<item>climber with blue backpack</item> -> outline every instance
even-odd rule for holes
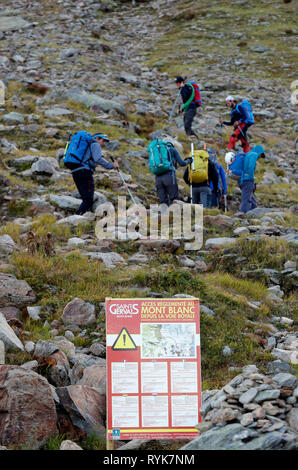
[[[229,140],[227,147],[230,150],[234,150],[237,140],[240,139],[243,150],[246,153],[250,151],[250,147],[248,143],[246,133],[249,127],[255,123],[251,105],[248,100],[244,100],[238,103],[233,96],[229,95],[226,99],[226,105],[231,109],[230,114],[230,121],[224,121],[220,118],[219,121],[222,126],[222,124],[230,126],[234,125],[234,131]]]
[[[92,135],[84,130],[71,135],[65,149],[64,156],[64,164],[71,172],[73,179],[82,199],[82,202],[77,212],[77,215],[81,215],[90,210],[93,204],[94,192],[94,181],[93,174],[97,165],[100,165],[109,170],[110,169],[118,168],[118,162],[111,163],[105,160],[102,156],[102,152],[101,150],[109,141],[108,137],[104,134],[99,133]]]
[[[227,170],[228,176],[238,181],[238,185],[241,190],[241,201],[240,212],[245,213],[257,207],[257,202],[254,195],[256,187],[254,179],[256,165],[258,158],[265,158],[264,148],[260,145],[253,147],[251,151],[246,153],[240,152],[237,153],[231,152],[226,153],[225,158],[227,165]]]
[[[186,83],[184,78],[178,75],[175,80],[176,85],[180,89],[180,93],[183,103],[181,108],[178,112],[184,112],[184,125],[185,131],[188,136],[193,136],[198,138],[197,134],[192,130],[192,123],[195,116],[197,112],[197,108],[201,107],[201,101],[200,92],[198,84],[194,81],[190,81]]]
[[[224,206],[226,211],[227,186],[225,171],[222,165],[217,158],[217,153],[215,149],[211,148],[206,148],[209,155],[210,160],[213,162],[217,169],[218,177],[218,186],[216,187],[213,186],[213,182],[211,179],[209,185],[212,192],[211,205],[212,209],[214,207]]]
[[[155,175],[155,183],[157,194],[160,200],[160,204],[164,204],[170,206],[174,201],[179,199],[179,193],[176,172],[177,165],[186,166],[193,160],[190,158],[183,160],[179,153],[173,144],[171,137],[165,136],[161,139],[154,139],[149,145],[147,149],[149,153],[149,168],[152,174]]]

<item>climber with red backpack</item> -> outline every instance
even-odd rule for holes
[[[246,133],[249,127],[254,124],[254,118],[251,105],[248,100],[244,100],[239,103],[237,101],[233,96],[229,95],[226,99],[226,105],[231,109],[230,113],[231,121],[224,121],[221,119],[218,120],[222,126],[222,124],[230,126],[234,125],[234,131],[229,140],[227,147],[230,150],[234,150],[238,138],[241,142],[244,153],[248,153],[250,151],[250,147],[248,143]]]
[[[175,80],[176,85],[180,89],[180,93],[183,103],[181,108],[179,112],[184,112],[184,125],[185,131],[188,136],[194,136],[198,138],[197,134],[192,130],[192,123],[195,116],[197,112],[197,108],[201,107],[201,101],[200,92],[198,84],[194,81],[190,81],[186,83],[184,78],[178,75]]]

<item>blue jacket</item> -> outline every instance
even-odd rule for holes
[[[169,171],[176,171],[177,165],[182,166],[187,166],[188,163],[182,159],[182,158],[177,150],[171,143],[172,142],[167,142],[167,146],[170,157],[172,162],[172,166]]]
[[[114,167],[113,163],[111,163],[105,160],[102,156],[101,147],[99,143],[97,142],[92,142],[90,147],[88,147],[84,160],[88,161],[89,157],[90,159],[87,163],[83,163],[82,166],[79,167],[74,170],[72,170],[72,173],[79,170],[84,169],[90,170],[94,172],[97,165],[100,165],[107,169],[113,169]],[[90,156],[90,150],[91,152],[91,159]]]
[[[219,176],[218,181],[218,190],[222,191],[222,194],[225,195],[227,194],[227,185],[225,173],[223,166],[219,163],[217,163],[217,171]],[[210,181],[210,188],[213,192],[213,183],[214,182]]]
[[[224,121],[223,124],[226,125],[231,126],[229,125],[234,125],[235,122],[238,121],[242,122],[243,118],[243,116],[242,109],[238,106],[236,107],[231,109],[230,114],[231,121]]]
[[[260,145],[257,145],[249,152],[245,154],[243,166],[243,171],[241,179],[241,183],[244,181],[254,181],[254,179],[256,163],[260,155],[265,152],[264,148]]]

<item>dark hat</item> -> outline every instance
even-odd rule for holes
[[[179,83],[184,82],[184,78],[181,76],[177,76],[175,79],[175,83]]]

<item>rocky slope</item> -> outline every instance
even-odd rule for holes
[[[104,2],[83,0],[79,2],[7,2],[0,15],[0,76],[5,86],[5,98],[0,117],[0,258],[0,407],[8,411],[1,419],[0,444],[8,448],[59,448],[62,440],[71,439],[84,449],[104,448],[105,414],[105,335],[104,300],[106,296],[130,296],[167,297],[189,295],[200,297],[201,304],[203,403],[201,437],[192,443],[142,441],[118,444],[128,448],[182,448],[267,449],[292,449],[297,447],[297,305],[296,284],[297,209],[296,160],[297,109],[291,100],[291,84],[295,79],[295,40],[294,3],[236,0],[232,5],[226,1],[197,2],[161,0],[144,2]],[[220,136],[216,121],[225,113],[224,102],[227,93],[249,98],[253,104],[257,123],[250,132],[250,142],[265,146],[267,159],[258,165],[256,196],[260,207],[245,215],[238,212],[240,196],[235,184],[230,181],[227,214],[214,210],[204,211],[204,245],[199,251],[187,251],[183,241],[111,240],[98,241],[94,231],[100,203],[108,201],[116,204],[117,196],[127,194],[117,172],[99,168],[95,173],[96,199],[91,212],[82,217],[74,215],[80,201],[68,171],[64,169],[60,161],[69,134],[80,129],[106,132],[112,140],[104,156],[120,158],[124,177],[137,200],[147,207],[157,202],[153,178],[146,165],[148,143],[152,137],[167,131],[181,146],[183,155],[189,154],[190,144],[184,133],[179,116],[169,122],[169,115],[176,92],[173,79],[176,74],[184,74],[198,80],[202,89],[203,109],[194,123],[202,141],[216,148],[222,162],[229,131]],[[186,201],[190,190],[183,183],[181,169],[178,176],[181,199]],[[41,243],[39,251],[27,240],[30,230]],[[55,253],[46,243],[44,238],[48,232],[53,234]],[[66,441],[61,448],[73,445]]]

